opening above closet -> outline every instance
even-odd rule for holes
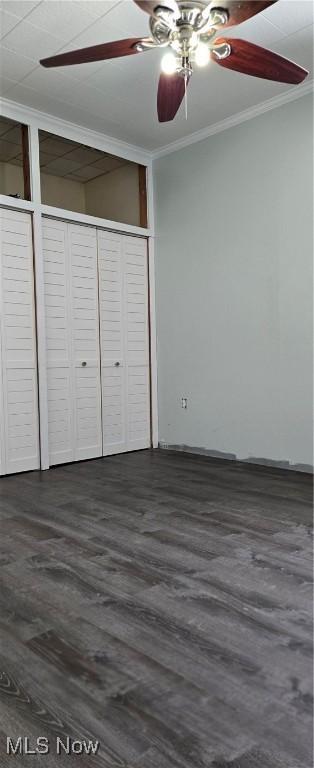
[[[27,200],[31,200],[30,183],[28,141],[28,130],[27,126],[5,117],[0,116],[0,194]]]
[[[39,135],[41,185],[41,199],[43,204],[131,225],[147,227],[146,182],[146,168],[135,163],[59,136],[40,130]]]

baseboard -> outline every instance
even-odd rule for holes
[[[293,463],[283,460],[284,461],[273,460],[261,457],[249,457],[244,459],[240,459],[234,454],[192,446],[190,446],[183,444],[169,444],[163,441],[159,441],[159,448],[161,449],[194,454],[207,457],[252,464],[293,471],[314,474],[314,465],[298,463]]]

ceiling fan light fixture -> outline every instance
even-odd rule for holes
[[[167,75],[171,75],[175,73],[177,68],[177,59],[174,53],[168,51],[163,57],[161,61],[161,68],[163,73]]]
[[[202,67],[206,66],[209,62],[210,58],[210,55],[208,46],[204,43],[203,42],[199,42],[196,48],[194,56],[194,59],[197,66]]]
[[[193,73],[194,64],[203,68],[212,60],[224,68],[258,78],[295,85],[301,83],[309,73],[306,69],[272,51],[239,38],[221,38],[219,30],[241,24],[272,6],[278,0],[134,0],[135,4],[149,15],[150,36],[115,40],[57,54],[41,60],[41,65],[45,67],[60,67],[102,61],[124,57],[158,48],[164,48],[166,52],[161,62],[162,73],[159,79],[157,102],[157,110],[159,122],[168,122],[173,120],[183,100],[186,107],[186,89]]]

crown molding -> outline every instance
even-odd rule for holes
[[[0,99],[0,110],[1,114],[10,118],[65,137],[96,148],[100,150],[147,166],[151,166],[152,161],[166,155],[170,154],[256,117],[260,115],[313,92],[314,81],[312,80],[288,90],[288,91],[231,116],[223,120],[152,151],[136,146],[74,123],[58,118],[54,116],[3,98]]]
[[[0,98],[0,112],[2,115],[17,121],[32,125],[39,129],[48,131],[64,137],[87,145],[108,153],[145,165],[150,165],[152,157],[152,153],[138,146],[136,146],[77,124],[70,122],[49,114],[4,98]]]
[[[153,160],[180,150],[192,144],[196,143],[216,134],[238,125],[285,104],[313,92],[314,81],[312,80],[295,87],[286,92],[231,116],[223,120],[189,135],[164,146],[159,149],[152,152],[152,156]]]

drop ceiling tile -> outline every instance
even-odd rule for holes
[[[35,66],[34,61],[24,56],[20,53],[9,50],[3,45],[0,49],[0,68],[1,74],[9,79],[17,82],[22,79],[32,71]]]
[[[0,39],[3,39],[19,22],[19,18],[3,10],[2,6],[0,9]]]
[[[84,167],[76,170],[75,173],[76,178],[82,182],[85,181],[91,180],[99,176],[103,175],[103,171],[94,167],[88,166]]]
[[[78,183],[83,183],[82,179],[77,176],[74,174],[67,174],[66,178],[68,182],[69,181],[72,181]],[[45,173],[45,169],[43,169],[43,173]]]
[[[104,92],[111,91],[120,97],[121,89],[127,90],[134,85],[137,89],[139,85],[138,79],[143,71],[143,57],[139,56],[128,57],[128,71],[126,76],[126,61],[106,61],[102,63],[96,72],[92,74],[86,83],[86,87],[91,86]],[[134,75],[134,60],[141,58],[142,66],[138,65],[136,73]]]
[[[217,123],[234,114],[241,112],[258,103],[263,102],[293,87],[288,85],[245,75],[231,70],[221,68],[214,63],[207,75],[205,70],[199,72],[192,81],[188,91],[188,121],[198,113],[204,126]],[[207,98],[203,97],[206,93]]]
[[[48,93],[39,93],[34,89],[24,86],[22,83],[17,85],[9,91],[8,96],[13,101],[56,116],[61,118],[65,117],[62,112],[63,103],[49,97]]]
[[[116,87],[112,78],[107,77],[100,88],[95,88],[93,83],[88,79],[84,85],[84,108],[92,114],[102,114],[106,109],[108,114],[108,103],[110,104],[116,93]],[[82,98],[82,85],[76,82],[76,85],[68,99],[69,103],[75,104],[79,106],[83,107]]]
[[[121,38],[121,29],[119,25],[115,26],[111,21],[111,13],[102,18],[95,20],[88,28],[71,40],[71,42],[65,45],[62,42],[62,52],[66,50],[75,50],[83,47],[87,47],[111,41],[112,40]]]
[[[83,109],[79,104],[81,104],[82,98],[78,104],[54,100],[54,104],[47,110],[52,114],[60,118],[76,124],[85,127],[115,136],[115,134],[111,133],[113,122],[107,117],[106,124],[104,121],[99,115],[95,115],[88,110]]]
[[[36,6],[40,4],[41,0],[1,0],[1,6],[3,10],[9,12],[14,15],[21,19],[26,17]]]
[[[8,125],[8,129],[6,133],[1,136],[4,140],[19,146],[21,145],[21,126],[19,125],[15,125],[17,126],[9,127]]]
[[[68,173],[72,173],[77,170],[78,165],[76,162],[69,160],[65,158],[61,158],[59,157],[50,163],[45,166],[45,173],[53,174],[57,175],[64,176]]]
[[[11,31],[4,39],[5,47],[12,51],[19,53],[23,50],[23,55],[37,63],[42,58],[53,54],[59,50],[61,45],[61,40],[45,31],[31,24],[26,19]]]
[[[280,2],[276,3],[263,12],[263,16],[282,30],[285,34],[290,35],[308,25],[313,24],[313,10],[314,8],[312,0],[280,0]]]
[[[6,141],[2,139],[0,141],[0,160],[5,162],[6,161],[10,160],[12,158],[17,156],[19,148],[15,145]]]
[[[23,166],[23,159],[22,155],[19,155],[14,158],[10,160],[10,164],[12,164],[21,167]]]
[[[294,61],[309,71],[308,79],[313,78],[314,70],[313,62],[314,46],[314,26],[310,26],[305,29],[301,30],[293,35],[286,37],[276,45],[276,52]]]
[[[283,38],[286,33],[281,29],[274,25],[260,14],[259,14],[241,24],[227,29],[224,36],[227,38],[235,37],[247,40],[255,44],[266,47],[270,46],[278,40]]]
[[[121,37],[127,36],[142,37],[150,36],[149,19],[149,14],[143,11],[134,3],[129,0],[125,0],[120,3],[118,7],[111,11],[110,18],[113,23],[121,30]]]
[[[29,22],[39,28],[50,33],[61,40],[60,46],[63,40],[69,41],[83,31],[94,22],[94,16],[87,11],[88,3],[85,9],[77,7],[81,4],[70,0],[53,0],[53,1],[41,3],[32,11],[28,17]]]
[[[15,124],[9,119],[4,117],[5,116],[0,116],[0,136],[1,136],[11,129],[10,128]]]
[[[121,5],[121,0],[75,0],[75,4],[79,9],[80,13],[82,8],[82,10],[86,10],[95,18],[100,18],[110,13],[115,6]]]
[[[40,129],[39,132],[39,141],[42,142],[46,141],[47,139],[54,138],[59,142],[63,142],[65,144],[69,144],[72,146],[76,146],[76,142],[72,140],[62,136],[56,135],[58,134],[53,134],[49,131]]]
[[[45,132],[44,136],[40,136],[40,153],[52,155],[55,158],[63,156],[76,146],[74,142],[69,142],[65,141],[62,137],[58,138],[50,137]]]
[[[53,161],[55,158],[53,154],[49,154],[45,152],[42,151],[40,147],[40,165],[41,167]]]
[[[132,122],[140,128],[141,122],[147,127],[157,116],[157,79],[155,82],[153,77],[151,83],[147,84],[143,98],[143,105],[140,109],[134,93],[130,91],[129,95],[121,100],[116,99],[112,108],[112,116],[123,125],[123,121],[126,121],[129,126]]]
[[[108,106],[104,105],[103,112],[97,113],[81,109],[72,104],[64,104],[62,110],[62,115],[63,119],[71,120],[76,123],[106,135],[107,137],[128,142],[135,145],[140,146],[138,131],[138,127],[129,122],[126,129],[125,123],[122,124],[108,116]],[[126,140],[126,134],[128,138]]]
[[[101,68],[86,82],[86,86],[90,85],[97,89],[103,96],[104,102],[106,105],[113,99],[117,99],[120,101],[132,101],[137,105],[138,113],[138,118],[142,111],[146,96],[149,96],[151,89],[157,89],[158,78],[160,71],[160,61],[162,54],[158,51],[128,58],[128,62],[104,62]]]
[[[13,88],[17,85],[17,81],[11,80],[10,79],[3,76],[0,71],[0,95],[4,97],[8,95]]]
[[[82,99],[82,87],[77,83],[73,88],[67,99],[67,102],[70,112],[74,107],[79,108],[83,108],[83,101],[84,103],[84,110],[88,112],[91,116],[97,116],[106,114],[108,122],[110,122],[111,116],[109,117],[112,101],[114,94],[114,90],[111,85],[101,91],[94,88],[90,85],[84,85],[84,96]]]
[[[86,165],[93,162],[102,157],[102,153],[96,150],[82,146],[78,146],[67,154],[67,158],[81,165]]]
[[[115,157],[108,155],[98,160],[95,164],[94,162],[92,167],[98,169],[104,173],[109,172],[119,167],[125,163],[125,161]]]
[[[77,81],[70,77],[67,70],[62,69],[62,71],[53,69],[47,69],[41,66],[38,66],[28,75],[23,79],[23,85],[33,88],[39,92],[43,93],[48,93],[50,97],[65,101],[73,96],[73,88],[78,88]]]

